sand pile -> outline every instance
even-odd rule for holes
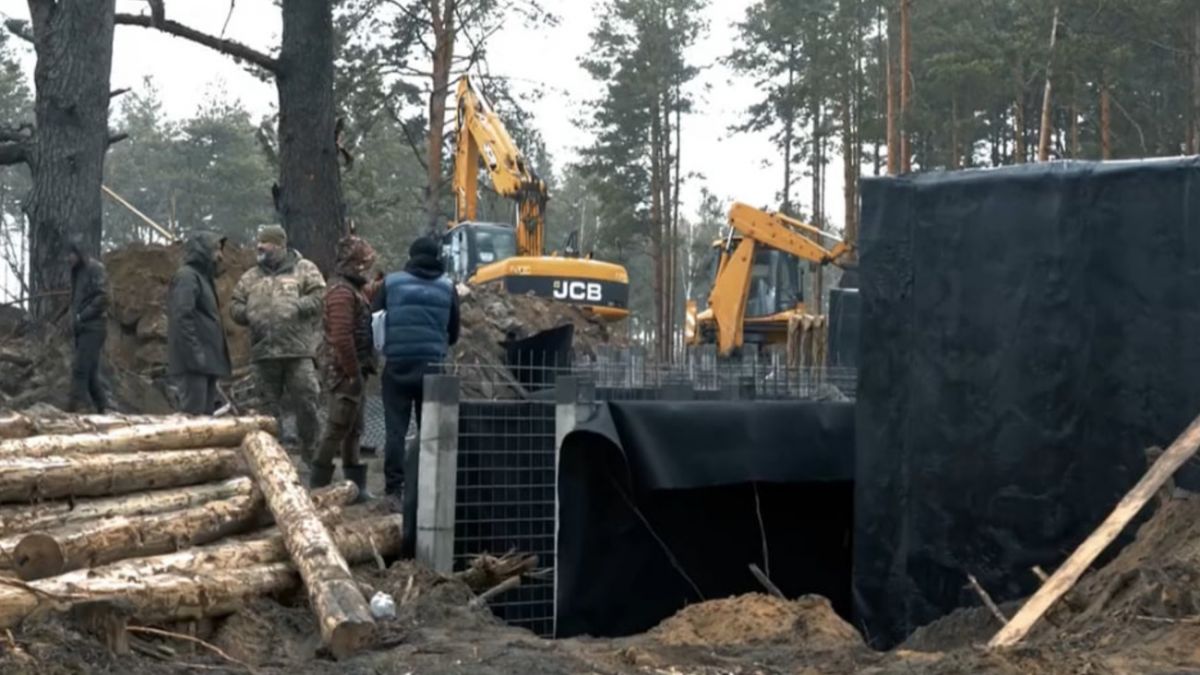
[[[650,635],[660,642],[672,646],[728,646],[775,641],[801,641],[810,650],[830,649],[848,649],[861,646],[862,641],[857,631],[838,616],[827,599],[819,596],[806,596],[792,602],[761,594],[748,594],[736,597],[705,602],[688,606],[655,628]]]

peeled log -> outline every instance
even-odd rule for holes
[[[250,529],[260,522],[264,514],[262,495],[256,491],[249,494],[210,502],[180,511],[133,517],[116,517],[72,526],[55,531],[28,534],[22,537],[12,552],[13,566],[20,578],[27,580],[43,579],[70,571],[97,566],[132,557],[156,555],[208,542]],[[347,482],[317,490],[311,498],[318,507],[347,504],[358,495],[354,483]]]
[[[236,450],[223,448],[122,454],[36,458],[0,458],[0,502],[30,502],[43,499],[121,494],[151,489],[184,486],[226,479],[241,472],[241,458]]]
[[[256,570],[237,582],[243,589],[248,585],[254,589],[250,595],[260,595],[292,587],[296,581],[290,564],[285,566],[289,573],[287,586],[276,586],[281,580],[275,572],[265,573],[261,565],[288,560],[288,555],[282,534],[276,533],[265,538],[217,544],[154,557],[132,559],[90,570],[82,570],[21,585],[7,585],[0,579],[0,629],[11,628],[40,612],[65,609],[75,602],[87,602],[106,599],[135,599],[150,592],[144,588],[157,584],[155,580],[206,574],[216,570]],[[370,560],[377,550],[381,555],[395,555],[400,549],[401,519],[400,515],[386,515],[340,525],[333,529],[334,539],[343,556],[354,563]],[[169,618],[199,618],[195,616],[162,616],[161,608],[172,600],[158,600],[139,610],[138,618],[145,620]],[[211,603],[201,616],[216,616],[224,606],[220,603]],[[178,582],[170,581],[158,592],[165,593],[180,589]],[[196,603],[184,604],[194,615]]]
[[[161,423],[119,428],[93,433],[50,435],[0,441],[0,458],[25,458],[46,457],[77,453],[88,454],[119,453],[216,447],[232,447],[238,445],[246,434],[256,431],[275,431],[275,419],[268,417],[217,418],[196,417]]]
[[[253,482],[247,477],[242,476],[222,482],[175,489],[160,490],[124,496],[81,500],[44,502],[32,505],[0,507],[0,534],[11,534],[50,529],[86,521],[109,517],[145,515],[186,508],[214,500],[250,494]],[[4,540],[0,538],[0,550],[4,550]]]
[[[301,485],[299,477],[286,452],[272,436],[263,432],[255,432],[246,437],[241,447],[250,471],[263,494],[281,532],[289,554],[305,583],[313,610],[317,618],[323,642],[336,658],[346,657],[368,645],[374,634],[374,622],[367,603],[352,577],[346,561],[339,552],[329,532],[321,521],[312,501]]]
[[[148,415],[77,415],[63,414],[51,416],[34,416],[13,412],[1,412],[0,417],[0,439],[11,439],[26,438],[32,436],[54,434],[59,435],[103,432],[112,429],[140,425],[172,423],[191,419],[183,415],[158,416]]]

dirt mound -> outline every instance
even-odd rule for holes
[[[1132,543],[1127,546],[1108,564],[1084,577],[1036,629],[1035,638],[1040,641],[1057,641],[1066,636],[1109,644],[1138,644],[1147,633],[1159,631],[1165,627],[1183,627],[1200,617],[1200,495],[1186,495],[1160,503],[1151,518],[1143,524]],[[1200,653],[1194,659],[1200,665]]]
[[[311,611],[304,605],[288,606],[271,599],[262,598],[253,601],[222,622],[214,639],[214,643],[235,658],[254,666],[304,663],[315,659],[320,645],[319,633]]]
[[[652,630],[651,636],[664,644],[674,646],[729,646],[771,641],[802,641],[808,649],[847,649],[862,645],[861,638],[854,628],[837,616],[828,600],[818,596],[806,596],[794,601],[788,601],[761,594],[749,594],[741,596],[705,602],[688,606]]]
[[[510,373],[504,343],[525,339],[543,331],[569,325],[573,326],[572,357],[576,363],[596,356],[598,348],[603,345],[626,346],[629,342],[624,332],[625,323],[612,324],[597,319],[575,306],[530,295],[513,295],[488,287],[468,287],[460,285],[461,332],[459,342],[452,348],[452,359],[463,380],[464,392],[469,396],[485,398],[516,398],[524,395],[522,387]],[[551,360],[537,365],[555,366],[564,364]]]
[[[166,338],[167,334],[166,301],[171,279],[182,263],[182,244],[168,246],[136,244],[112,251],[103,258],[109,277],[111,300],[108,341],[106,347],[108,359],[117,367],[145,374],[160,374],[166,368]],[[222,309],[224,324],[235,369],[248,362],[249,346],[244,329],[233,322],[229,314],[233,289],[242,274],[256,263],[254,249],[227,244],[221,272],[216,280],[216,289]]]
[[[946,616],[916,630],[902,645],[900,649],[922,652],[932,652],[947,651],[984,644],[1002,627],[997,618],[985,607],[970,607],[958,609]],[[1022,603],[1018,601],[999,605],[1005,616],[1012,617],[1020,608]]]

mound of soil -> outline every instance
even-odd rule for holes
[[[103,258],[109,277],[111,299],[107,356],[114,367],[146,374],[159,374],[166,368],[166,301],[171,279],[182,263],[182,243],[168,246],[135,244],[112,251]],[[255,250],[227,243],[223,265],[215,283],[234,367],[238,368],[248,363],[249,345],[245,329],[235,324],[229,314],[233,289],[243,273],[255,264]]]
[[[663,644],[671,646],[726,646],[775,641],[801,641],[810,650],[850,649],[862,645],[861,635],[834,612],[828,600],[819,596],[806,596],[792,602],[761,594],[748,594],[740,596],[690,605],[652,630],[651,636]]]

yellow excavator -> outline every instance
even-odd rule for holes
[[[563,254],[546,255],[544,248],[546,205],[550,197],[545,183],[533,170],[484,96],[465,75],[459,81],[457,92],[457,132],[453,184],[457,214],[442,242],[450,276],[470,284],[499,286],[509,293],[538,295],[578,306],[600,318],[613,321],[628,317],[628,273],[623,266],[581,256],[570,243]],[[479,169],[481,164],[486,168],[495,192],[516,202],[516,224],[477,222]]]
[[[847,266],[853,248],[838,238],[817,228],[780,213],[763,210],[735,202],[728,213],[729,229],[725,237],[714,242],[714,259],[711,291],[708,295],[707,306],[701,311],[695,298],[687,300],[685,336],[688,345],[716,344],[720,355],[731,356],[748,342],[760,344],[789,344],[798,327],[817,318],[808,313],[803,296],[801,261]],[[803,234],[807,232],[835,242],[830,249]]]

